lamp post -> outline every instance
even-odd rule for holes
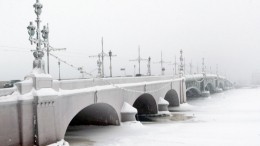
[[[134,65],[134,75],[132,76],[136,76],[136,65]]]
[[[42,10],[43,5],[38,1],[40,0],[36,0],[36,2],[33,6],[35,9],[35,13],[37,17],[35,21],[37,24],[36,28],[33,24],[33,22],[30,22],[29,26],[27,28],[29,36],[29,40],[31,43],[31,45],[36,44],[36,50],[33,50],[33,55],[35,59],[33,62],[33,69],[37,69],[38,71],[38,73],[45,73],[45,65],[43,59],[42,59],[44,55],[43,49],[41,47],[42,43],[43,44],[46,46],[48,46],[48,36],[49,34],[48,27],[44,26],[43,30],[41,32],[40,27],[40,21],[41,23],[40,17]],[[33,37],[35,34],[36,32],[36,36],[34,39]],[[42,40],[41,35],[42,33],[42,36],[44,40]]]
[[[110,49],[109,53],[110,63],[110,77],[112,77],[112,66],[111,62],[112,58],[112,51]]]
[[[59,72],[59,80],[60,82],[61,78],[60,65],[61,65],[60,60],[58,60]]]
[[[149,55],[147,67],[148,71],[147,69],[147,75],[150,76],[151,76],[151,57]]]
[[[180,72],[179,73],[180,77],[182,77],[184,73],[183,72],[183,66],[184,68],[183,63],[183,52],[181,48],[180,53]]]
[[[110,77],[112,77],[112,57],[115,57],[117,55],[112,55],[112,51],[110,49],[109,53],[110,63]]]
[[[49,46],[49,37],[48,39],[49,32],[49,28],[47,23],[47,27],[45,26],[44,25],[42,32],[41,30],[42,36],[44,39],[44,41],[48,42],[44,44],[44,47],[47,48],[47,72],[49,75],[49,51],[50,53]]]

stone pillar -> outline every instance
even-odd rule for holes
[[[56,109],[55,105],[55,101],[58,97],[58,93],[52,88],[53,86],[53,81],[51,76],[50,75],[42,74],[33,74],[29,76],[33,79],[33,88],[34,86],[33,95],[34,100],[33,107],[34,128],[34,140],[36,144],[40,146],[45,145],[47,145],[55,142],[59,140],[57,135],[55,110]]]
[[[201,96],[204,97],[209,97],[210,96],[210,92],[205,90],[205,82],[206,78],[206,74],[204,71],[203,76],[203,84],[202,82],[203,86],[201,93]],[[204,59],[203,58],[203,60],[204,60]]]
[[[165,98],[160,97],[158,103],[158,111],[160,112],[164,111],[168,111],[169,102],[164,99]]]
[[[132,121],[136,121],[135,115],[137,114],[137,109],[132,106],[126,102],[124,102],[122,107],[121,110],[121,121],[123,122]]]
[[[209,97],[210,96],[210,92],[209,91],[205,91],[205,90],[201,92],[201,96],[204,97]]]

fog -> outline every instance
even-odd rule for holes
[[[216,64],[218,64],[220,73],[227,76],[232,81],[240,83],[250,82],[252,73],[260,70],[260,36],[260,1],[254,0],[185,0],[181,1],[173,0],[76,0],[41,0],[43,7],[43,11],[41,15],[42,22],[42,26],[49,22],[50,32],[50,45],[56,48],[67,48],[67,51],[52,52],[66,61],[79,67],[83,65],[87,72],[93,72],[94,76],[97,74],[96,65],[97,58],[89,58],[90,55],[95,55],[101,51],[101,37],[104,37],[104,51],[108,53],[109,49],[118,56],[112,59],[114,76],[123,75],[119,68],[126,68],[126,74],[133,75],[134,71],[134,65],[138,66],[136,62],[131,62],[128,60],[137,58],[139,44],[141,48],[141,57],[144,58],[151,56],[153,62],[151,66],[152,74],[156,75],[160,74],[160,64],[156,64],[160,59],[160,52],[163,51],[163,60],[174,62],[175,55],[179,60],[179,51],[183,48],[186,65],[186,72],[190,71],[188,65],[192,61],[194,72],[197,72],[197,65],[201,68],[201,58],[204,57],[208,73],[210,67],[214,73],[216,69]],[[0,80],[23,79],[32,69],[33,54],[29,51],[34,49],[35,45],[30,45],[29,38],[26,27],[29,25],[29,21],[34,21],[36,17],[33,6],[36,0],[19,1],[21,0],[0,0],[0,69]],[[64,64],[61,64],[61,74],[62,78],[76,78],[81,77],[78,71]],[[58,78],[58,67],[56,59],[51,58],[51,74],[54,78]],[[173,69],[171,64],[165,64],[166,71],[166,75],[171,75]],[[109,59],[105,58],[105,74],[109,76]],[[147,71],[146,62],[142,62],[141,73],[145,75]]]

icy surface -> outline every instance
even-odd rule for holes
[[[238,146],[260,146],[260,88],[256,89],[240,89],[228,91],[222,93],[211,95],[211,97],[191,99],[187,104],[183,104],[179,108],[175,108],[172,116],[164,117],[156,117],[153,121],[140,123],[138,122],[132,122],[122,123],[121,126],[90,126],[70,127],[66,134],[65,140],[69,142],[71,146],[156,146],[160,145],[167,146],[231,146],[229,145]]]

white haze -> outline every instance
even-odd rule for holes
[[[62,52],[55,52],[56,55],[77,66],[84,66],[88,73],[96,69],[96,60],[88,57],[90,55],[94,55],[101,51],[101,37],[104,36],[104,49],[107,53],[110,49],[118,56],[113,58],[113,71],[114,75],[123,75],[119,68],[126,68],[127,75],[132,75],[134,66],[138,64],[128,60],[137,58],[137,50],[139,44],[141,47],[141,54],[143,58],[147,58],[151,56],[152,62],[156,62],[160,60],[160,52],[163,51],[164,60],[174,62],[174,56],[179,57],[179,50],[183,49],[187,64],[192,60],[195,70],[197,65],[201,66],[201,58],[205,57],[206,61],[206,65],[211,67],[214,72],[217,63],[221,74],[226,75],[232,80],[238,82],[249,82],[251,77],[251,73],[260,70],[260,50],[260,1],[256,0],[183,0],[181,1],[173,0],[75,0],[41,0],[43,7],[43,11],[41,17],[44,24],[49,23],[50,29],[50,42],[53,47],[61,48],[66,47],[68,51]],[[36,0],[0,0],[0,69],[0,80],[21,79],[31,71],[33,58],[31,51],[36,46],[31,46],[28,40],[27,27],[30,21],[34,21],[36,17],[32,6]],[[62,63],[61,70],[61,74],[63,78],[78,78],[81,74]],[[51,74],[54,78],[58,78],[58,72],[57,61],[51,58]],[[156,75],[160,74],[160,65],[152,63],[152,74]],[[105,73],[109,76],[109,61],[106,57],[105,68]],[[165,64],[166,70],[166,74],[172,74],[172,66]],[[146,63],[142,63],[141,74],[147,74]]]

